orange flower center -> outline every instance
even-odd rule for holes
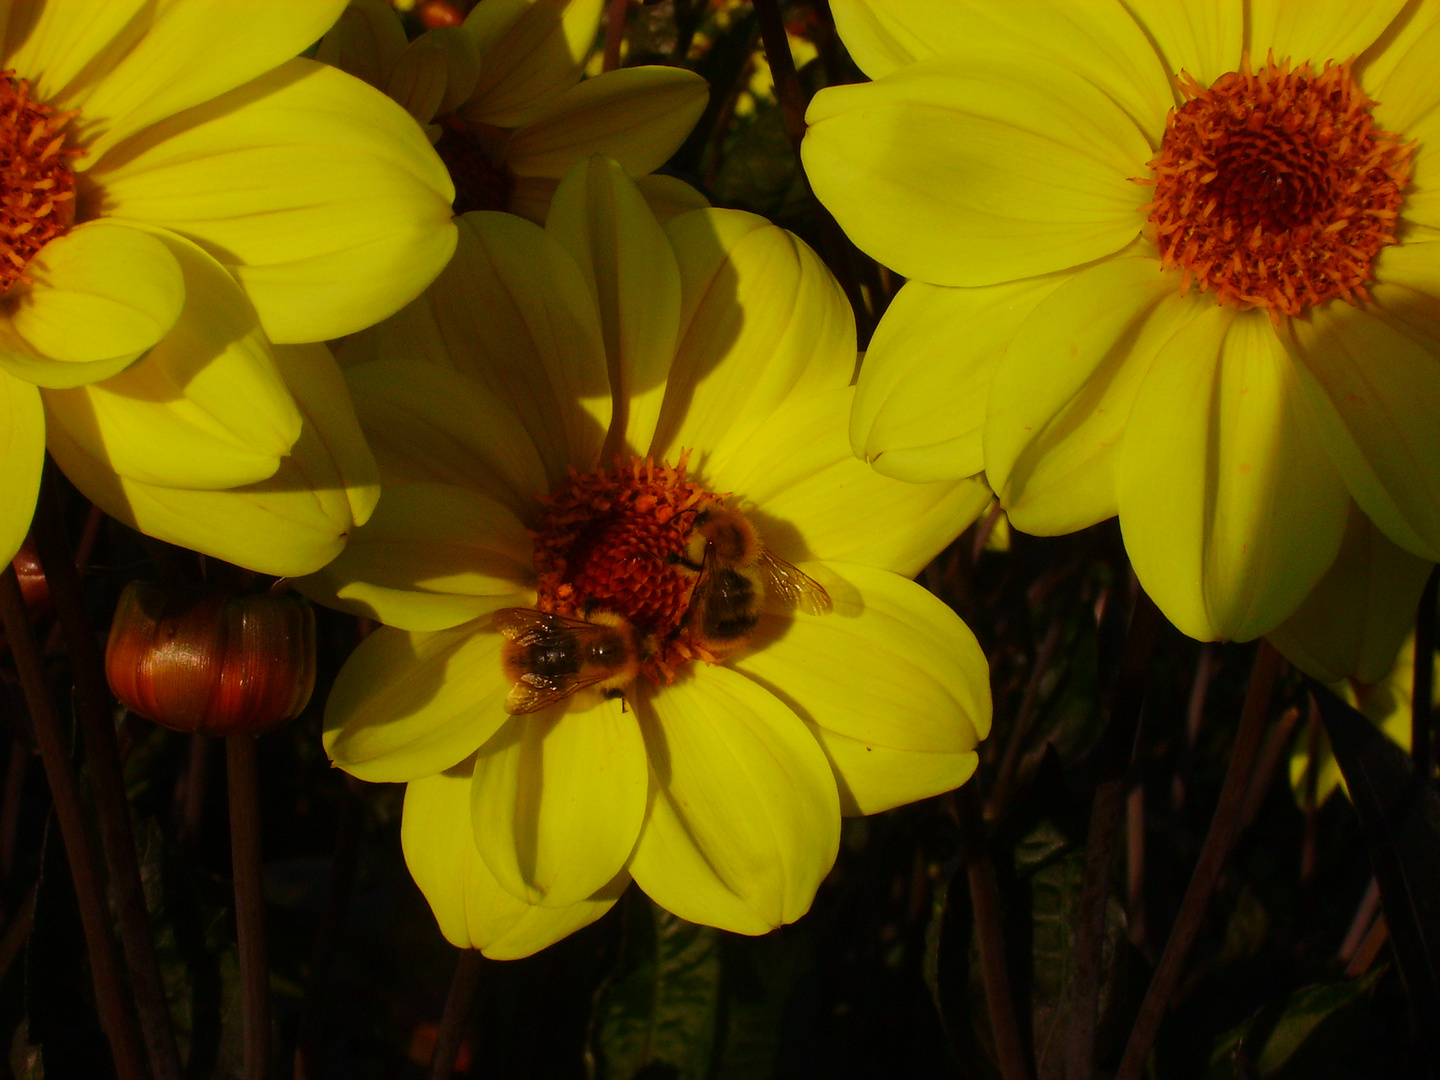
[[[9,71],[0,74],[0,256],[0,292],[28,279],[23,270],[44,244],[68,231],[75,218],[75,184],[70,162],[80,151],[66,148],[62,129],[75,112],[59,113],[30,97],[28,82]]]
[[[448,170],[457,191],[452,209],[458,214],[474,210],[509,211],[515,187],[515,176],[505,165],[495,145],[504,134],[496,131],[496,139],[489,139],[468,129],[460,120],[447,116],[441,120],[443,130],[435,148]]]
[[[1181,267],[1184,292],[1194,281],[1202,292],[1213,291],[1219,303],[1240,308],[1266,307],[1273,322],[1338,296],[1350,303],[1366,298],[1374,257],[1384,245],[1396,243],[1394,232],[1413,145],[1401,146],[1397,137],[1374,128],[1370,100],[1350,76],[1348,61],[1315,75],[1307,63],[1293,70],[1272,58],[1261,70],[1226,73],[1206,90],[1183,72],[1179,81],[1186,103],[1170,113],[1160,152],[1150,163],[1156,198],[1146,206],[1165,268]]]
[[[686,477],[686,456],[675,466],[632,457],[628,463],[617,460],[615,468],[593,473],[572,472],[568,480],[546,498],[539,522],[532,532],[539,610],[583,620],[601,611],[620,615],[631,623],[644,644],[640,673],[653,681],[670,683],[676,668],[696,655],[684,624],[697,574],[686,563],[696,512],[721,500]]]

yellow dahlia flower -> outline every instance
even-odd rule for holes
[[[1177,627],[1199,639],[1255,638],[1289,618],[1336,560],[1355,503],[1395,548],[1433,562],[1440,554],[1440,187],[1440,1],[1315,4],[1289,0],[975,3],[946,0],[837,0],[832,7],[845,45],[874,82],[822,90],[810,106],[803,158],[817,194],[862,248],[911,279],[884,316],[860,377],[851,431],[854,449],[886,474],[919,481],[985,472],[1017,528],[1044,535],[1070,532],[1117,514],[1139,580]]]
[[[601,915],[632,877],[655,901],[684,918],[754,935],[800,917],[835,858],[841,813],[870,813],[950,789],[968,779],[991,717],[986,662],[969,630],[949,608],[909,579],[983,507],[989,493],[974,480],[913,485],[884,478],[852,457],[846,436],[855,352],[853,317],[837,285],[809,248],[763,219],[737,211],[694,210],[661,226],[618,162],[580,162],[559,187],[546,229],[502,212],[464,214],[457,256],[419,302],[347,342],[347,376],[386,485],[376,514],[334,563],[299,584],[311,597],[384,622],[347,661],[327,702],[325,744],[336,764],[364,780],[408,782],[402,838],[408,863],[450,941],[498,956],[526,955]],[[749,634],[716,645],[720,630],[686,617],[708,557],[694,547],[701,512],[741,511],[763,547],[828,590],[830,614],[767,607]],[[626,678],[580,690],[530,715],[510,715],[528,673],[501,629],[535,607],[628,637]]]
[[[597,32],[604,0],[480,0],[461,26],[429,30],[408,44],[396,11],[384,0],[352,0],[349,9],[321,43],[317,55],[386,92],[427,127],[456,184],[455,211],[506,210],[543,223],[558,181],[573,164],[596,153],[618,160],[658,211],[674,213],[707,205],[699,192],[673,177],[644,175],[661,166],[679,147],[703,111],[708,97],[706,81],[691,71],[669,66],[641,66],[608,72],[580,81]]]
[[[4,74],[0,86],[0,433],[0,556],[9,560],[28,528],[46,443],[83,491],[115,515],[152,534],[275,573],[307,573],[332,556],[373,499],[373,470],[333,362],[322,346],[295,347],[357,330],[412,300],[446,262],[455,242],[445,170],[410,117],[373,89],[327,66],[292,57],[320,36],[342,9],[335,1],[267,5],[98,1],[0,4]],[[262,491],[268,534],[245,535],[254,515],[225,520],[221,492],[242,486]]]

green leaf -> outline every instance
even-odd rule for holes
[[[1347,981],[1306,987],[1261,1010],[1217,1041],[1205,1080],[1235,1080],[1239,1077],[1258,1077],[1262,1080],[1323,1080],[1353,1075],[1353,1069],[1345,1063],[1383,968],[1377,968],[1361,977]]]
[[[703,1080],[708,1076],[714,1054],[721,971],[721,931],[680,920],[636,892],[626,903],[626,939],[619,962],[619,974],[602,992],[596,1008],[595,1047],[604,1063],[603,1075],[611,1080],[629,1080],[633,1077],[673,1077],[677,1080]]]
[[[1428,1044],[1432,1058],[1440,1059],[1440,1031],[1432,1019],[1440,1014],[1440,796],[1430,782],[1417,774],[1410,759],[1371,722],[1313,679],[1310,684],[1364,833],[1397,962],[1422,1039]]]

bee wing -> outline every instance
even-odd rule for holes
[[[757,564],[763,576],[767,594],[776,598],[786,606],[815,615],[829,614],[833,609],[833,602],[823,586],[793,565],[781,559],[766,549],[759,554]]]
[[[494,612],[492,625],[510,641],[521,647],[553,644],[576,634],[594,633],[598,628],[593,624],[529,608],[506,608]]]
[[[588,677],[572,676],[560,679],[552,679],[533,673],[527,673],[512,685],[505,702],[505,710],[512,715],[522,715],[532,713],[564,700],[581,690],[600,682],[606,677],[603,673]]]

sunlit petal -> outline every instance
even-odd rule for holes
[[[15,556],[29,529],[39,488],[45,453],[45,420],[39,393],[35,387],[0,370],[0,559],[6,565]]]

